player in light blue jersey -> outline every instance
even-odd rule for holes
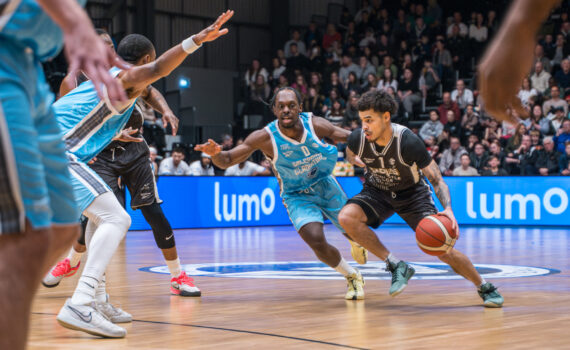
[[[0,277],[0,311],[0,349],[24,349],[26,341],[31,300],[45,271],[63,251],[67,249],[78,232],[76,216],[77,210],[72,192],[62,136],[51,107],[53,97],[45,80],[41,63],[57,54],[65,42],[67,58],[71,65],[92,75],[97,84],[106,83],[109,96],[114,100],[123,100],[126,96],[119,83],[113,80],[107,72],[117,58],[97,36],[87,15],[79,5],[86,1],[68,0],[0,0]]]
[[[259,149],[271,160],[281,187],[281,195],[293,225],[303,239],[313,250],[319,259],[346,277],[348,284],[348,290],[344,298],[351,300],[364,299],[363,279],[359,271],[347,263],[336,248],[328,243],[325,237],[323,227],[323,213],[338,228],[344,233],[338,222],[338,214],[348,199],[332,174],[338,155],[336,147],[322,141],[325,137],[337,142],[346,142],[350,131],[334,126],[323,118],[315,117],[310,113],[302,113],[301,98],[297,90],[289,87],[278,89],[271,103],[271,108],[277,119],[265,127],[250,134],[242,144],[228,151],[222,151],[222,147],[210,139],[207,144],[197,145],[195,149],[211,155],[214,163],[222,169],[244,161],[255,151]],[[362,264],[366,263],[367,252],[351,240],[351,252],[356,261]]]
[[[70,164],[71,180],[76,200],[82,212],[89,220],[85,235],[88,256],[73,296],[65,302],[57,317],[58,322],[65,327],[105,337],[120,338],[126,336],[126,330],[113,323],[132,322],[131,315],[111,305],[104,290],[104,273],[111,259],[130,226],[131,219],[106,183],[86,163],[94,157],[114,140],[126,142],[140,142],[144,140],[131,136],[139,130],[124,127],[132,112],[136,99],[147,92],[150,84],[168,75],[204,43],[215,40],[229,31],[220,27],[233,16],[233,11],[227,11],[218,17],[215,23],[170,49],[156,59],[156,52],[151,42],[142,35],[132,34],[125,37],[118,45],[117,52],[121,58],[134,65],[130,70],[111,69],[110,73],[120,82],[127,93],[127,101],[120,104],[114,104],[106,98],[99,98],[91,81],[86,81],[57,101],[54,105],[56,116],[63,133]],[[92,322],[92,318],[83,315],[92,315],[96,322]]]

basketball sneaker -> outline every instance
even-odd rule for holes
[[[398,295],[407,287],[408,281],[415,273],[415,269],[410,266],[404,261],[400,261],[399,263],[395,265],[387,262],[387,266],[386,270],[392,274],[392,279],[391,286],[389,291],[389,295],[394,297]]]
[[[57,265],[51,269],[41,282],[45,287],[50,288],[56,287],[64,277],[69,277],[74,275],[78,270],[80,266],[79,262],[76,267],[70,267],[70,260],[67,258],[57,263]]]
[[[171,279],[171,287],[170,289],[172,294],[183,296],[195,296],[193,297],[201,296],[201,292],[198,287],[193,284],[194,280],[190,277],[186,275],[185,271],[182,271],[179,276]]]
[[[351,240],[349,240],[349,241],[351,245],[351,254],[354,260],[359,264],[363,265],[367,263],[368,253],[368,251],[357,243]]]
[[[478,291],[479,296],[483,299],[485,307],[498,308],[502,307],[504,299],[497,290],[497,289],[492,283],[488,282],[483,284]]]
[[[132,315],[118,307],[116,307],[109,302],[109,296],[107,293],[105,302],[96,302],[97,310],[105,316],[113,323],[127,323],[132,322]]]
[[[88,305],[76,305],[71,302],[71,299],[67,299],[65,304],[60,311],[57,317],[57,321],[64,327],[69,329],[82,331],[94,335],[111,338],[122,338],[126,336],[127,332],[126,330],[114,324],[104,315],[99,311],[95,302],[93,302]]]
[[[348,286],[348,290],[345,296],[345,299],[350,300],[360,300],[364,299],[364,292],[363,287],[365,283],[361,274],[357,269],[356,273],[346,276]]]

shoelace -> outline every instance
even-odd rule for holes
[[[405,273],[399,274],[401,273],[397,273],[397,264],[396,267],[392,269],[389,264],[387,262],[385,271],[387,271],[391,273],[392,275],[392,284],[395,283],[404,277]],[[406,269],[407,271],[407,266]]]
[[[68,259],[64,259],[63,261],[58,262],[58,263],[54,269],[52,275],[57,276],[68,273],[71,271],[71,267]]]
[[[183,272],[176,280],[177,283],[180,284],[186,284],[192,286],[190,287],[194,287],[193,280],[194,282],[193,278],[190,277],[185,274],[185,272]]]

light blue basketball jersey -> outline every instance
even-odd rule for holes
[[[63,132],[67,151],[74,154],[80,161],[87,162],[101,152],[123,128],[129,119],[135,106],[136,99],[132,99],[121,111],[117,111],[108,100],[100,100],[93,84],[90,80],[85,82],[54,103],[53,107],[59,124]],[[113,77],[117,76],[121,70],[115,67],[109,71]]]
[[[331,176],[337,160],[338,154],[337,148],[320,140],[314,130],[312,122],[312,113],[301,113],[299,116],[304,128],[304,133],[300,143],[286,136],[280,131],[277,120],[273,121],[265,127],[266,131],[270,134],[272,140],[274,153],[272,162],[277,174],[281,188],[281,193],[296,192],[304,190],[310,187],[325,178]]]
[[[35,0],[8,0],[4,8],[4,12],[0,14],[0,43],[4,40],[11,40],[19,43],[32,49],[36,57],[42,61],[46,60],[53,57],[58,54],[63,45],[63,35],[61,30],[43,10]],[[77,0],[81,6],[85,6],[86,0]]]

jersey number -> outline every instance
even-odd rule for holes
[[[301,146],[301,149],[305,155],[305,156],[309,156],[310,154],[310,153],[309,149],[305,146]]]
[[[384,160],[383,157],[380,157],[378,158],[381,164],[381,168],[385,168],[384,164]]]

